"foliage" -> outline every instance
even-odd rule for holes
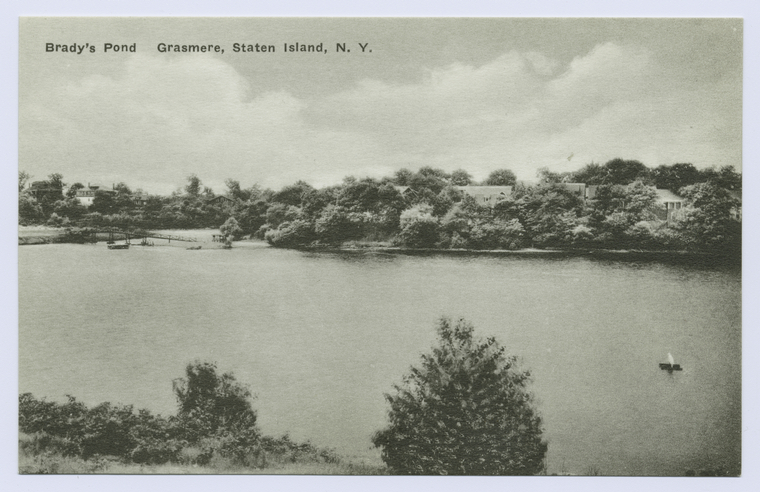
[[[219,375],[215,364],[197,361],[186,366],[185,377],[173,381],[178,404],[178,415],[165,418],[140,409],[136,413],[132,406],[104,403],[88,408],[72,396],[63,404],[37,399],[29,393],[19,395],[20,473],[95,473],[106,469],[115,462],[154,465],[169,463],[209,466],[218,471],[240,468],[261,468],[270,463],[286,463],[339,464],[341,459],[331,450],[293,441],[286,435],[278,438],[262,436],[256,425],[256,414],[251,405],[251,393],[229,373]]]
[[[516,177],[514,173],[510,170],[506,169],[501,169],[493,171],[489,174],[488,178],[484,181],[484,185],[495,186],[514,186],[516,182]]]
[[[382,449],[382,459],[395,474],[513,475],[535,475],[543,469],[547,445],[542,439],[542,422],[533,407],[532,398],[526,389],[530,373],[516,369],[516,357],[505,355],[505,350],[492,338],[477,341],[473,336],[473,326],[461,319],[454,325],[449,319],[442,318],[438,328],[438,345],[422,357],[421,366],[411,368],[402,385],[395,387],[396,395],[385,395],[390,406],[388,427],[374,435],[372,444]]]
[[[463,169],[458,169],[452,172],[450,180],[451,184],[455,186],[466,186],[472,184],[472,176],[468,172]]]
[[[741,205],[740,201],[727,190],[712,182],[694,184],[681,190],[687,201],[687,207],[683,208],[674,215],[674,227],[681,235],[688,248],[735,252],[741,249],[741,222],[734,217],[735,212]]]
[[[572,174],[572,182],[576,182],[585,183],[589,185],[626,185],[638,180],[645,180],[649,179],[649,169],[641,162],[634,160],[626,160],[618,158],[609,161],[602,166],[593,162]]]
[[[418,248],[429,248],[434,247],[438,240],[438,220],[432,214],[432,207],[426,204],[420,204],[406,210],[401,214],[400,219],[401,231],[398,236],[400,242],[403,246]]]
[[[702,181],[702,176],[699,170],[690,163],[678,163],[670,165],[661,165],[652,170],[650,174],[654,185],[660,189],[668,189],[676,194],[683,187],[692,185]]]
[[[18,172],[18,191],[20,195],[23,190],[24,190],[28,182],[31,178],[31,176],[28,172],[20,170]]]
[[[315,238],[313,225],[309,222],[300,219],[296,219],[291,222],[282,223],[277,229],[266,231],[265,238],[272,246],[279,247],[300,247],[305,246],[312,242]]]
[[[202,183],[199,177],[195,174],[191,174],[187,179],[187,185],[185,186],[185,190],[188,195],[195,197],[199,196],[201,194],[202,188],[201,190]]]
[[[107,227],[154,229],[231,227],[236,240],[246,234],[279,247],[292,248],[326,245],[337,246],[352,242],[386,242],[413,248],[513,249],[527,246],[560,248],[573,247],[593,248],[682,249],[736,253],[741,244],[741,176],[732,167],[699,170],[687,163],[660,166],[651,170],[636,160],[613,159],[603,165],[592,163],[575,172],[552,173],[548,168],[538,169],[539,186],[514,185],[513,195],[499,200],[490,207],[479,206],[471,196],[455,188],[472,182],[471,175],[461,168],[449,174],[439,168],[423,167],[414,172],[404,168],[383,179],[347,177],[338,185],[316,189],[301,180],[278,191],[261,189],[257,184],[245,189],[236,179],[226,179],[227,194],[235,203],[213,202],[197,176],[190,176],[184,192],[135,200],[127,183],[118,183],[113,190],[99,190],[88,210],[76,197],[77,182],[63,196],[63,176],[52,173],[46,181],[36,181],[19,193],[19,225],[44,224],[56,227]],[[692,199],[686,208],[665,213],[652,184],[693,195],[693,187],[709,186],[715,199]],[[563,186],[567,181],[595,185],[595,196],[588,200]],[[493,171],[486,184],[515,184],[514,174],[506,169]],[[18,181],[21,189],[30,177],[22,172]],[[394,184],[409,188],[396,190]]]
[[[177,417],[184,430],[183,437],[192,443],[215,435],[234,431],[249,435],[259,435],[256,426],[256,414],[250,403],[251,394],[249,390],[238,383],[232,373],[217,374],[216,364],[197,361],[187,365],[184,378],[174,379],[173,387],[178,403],[178,412]]]
[[[243,230],[239,225],[237,221],[234,217],[230,217],[225,222],[220,228],[220,232],[223,236],[233,238],[231,239],[237,240],[241,238]]]

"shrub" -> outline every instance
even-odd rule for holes
[[[130,430],[136,420],[132,406],[119,406],[104,402],[89,410],[87,414],[85,430],[81,440],[82,450],[82,457],[86,459],[95,455],[109,455],[127,457],[134,446],[134,442],[130,435]]]
[[[432,207],[426,204],[421,203],[403,212],[400,217],[400,224],[402,229],[398,236],[398,240],[402,245],[415,248],[427,248],[434,247],[438,241],[439,237],[439,229],[438,220],[432,214]]]
[[[251,394],[249,390],[237,382],[232,373],[217,374],[215,364],[207,362],[196,362],[186,366],[186,377],[174,380],[174,390],[179,406],[177,418],[184,438],[191,443],[196,443],[205,438],[231,432],[246,436],[251,442],[259,435],[256,426],[256,414],[249,401]]]
[[[364,230],[364,218],[363,214],[353,212],[349,212],[343,208],[329,204],[325,208],[315,223],[315,231],[320,241],[328,243],[340,243],[348,240],[362,238]]]
[[[526,391],[530,373],[515,369],[516,358],[507,355],[494,339],[473,340],[473,326],[462,319],[454,325],[449,319],[442,318],[438,328],[439,345],[429,354],[423,355],[421,367],[412,367],[401,386],[396,386],[396,395],[385,395],[391,407],[389,413],[390,426],[373,436],[373,445],[382,448],[382,459],[394,474],[525,475],[534,475],[543,470],[547,445],[542,439],[542,421],[533,408],[531,395]]]
[[[242,237],[243,231],[234,217],[229,217],[221,227],[220,225],[220,233],[226,237],[230,237],[234,240],[238,240]]]
[[[291,222],[286,222],[281,224],[278,229],[266,231],[265,238],[272,246],[279,247],[295,247],[307,245],[314,240],[314,233],[312,224],[303,220],[298,219]]]
[[[470,248],[481,249],[518,249],[523,245],[524,228],[516,218],[508,221],[499,220],[495,220],[491,222],[479,222],[471,229],[470,244]]]

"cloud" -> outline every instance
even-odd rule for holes
[[[726,79],[699,86],[689,85],[659,65],[651,53],[640,47],[605,43],[565,64],[543,53],[509,51],[481,66],[459,63],[420,70],[416,82],[402,84],[369,77],[336,93],[300,99],[285,91],[264,91],[254,86],[228,63],[211,56],[168,57],[134,54],[115,76],[94,75],[46,82],[20,100],[20,168],[43,173],[62,172],[69,181],[125,181],[132,186],[165,193],[182,185],[192,172],[220,192],[225,178],[233,177],[245,186],[255,183],[277,188],[302,178],[318,186],[334,183],[347,175],[387,176],[400,167],[438,166],[449,171],[463,167],[480,179],[496,168],[509,167],[522,178],[533,178],[537,167],[548,166],[557,171],[573,170],[591,161],[602,162],[615,157],[639,159],[651,166],[676,162],[691,162],[698,166],[740,164],[741,80]]]

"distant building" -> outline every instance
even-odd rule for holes
[[[598,187],[598,185],[587,185],[586,187],[585,194],[584,198],[587,200],[592,200],[595,198]]]
[[[58,188],[50,185],[49,181],[36,181],[31,183],[29,189],[28,187],[27,193],[34,197],[35,199],[40,200],[46,196],[50,196],[54,197],[62,192],[61,188]]]
[[[666,220],[669,224],[674,212],[681,209],[684,205],[684,199],[667,189],[656,189],[657,216],[662,220]]]
[[[552,186],[562,188],[586,200],[588,186],[584,183],[545,183],[538,181],[517,180],[516,186],[527,188],[544,187]]]
[[[555,185],[563,187],[568,191],[579,196],[584,199],[586,199],[586,195],[587,185],[584,183],[558,183]]]
[[[236,201],[226,196],[220,195],[208,200],[208,204],[225,207],[231,207],[235,205]]]
[[[132,193],[131,197],[130,197],[134,204],[140,207],[143,206],[147,203],[149,196],[146,192],[139,191],[137,192]]]
[[[416,195],[416,193],[411,187],[407,186],[402,186],[394,185],[393,188],[400,194],[405,198],[409,198],[415,195]]]
[[[103,190],[100,185],[92,184],[88,183],[87,187],[81,188],[76,190],[76,194],[75,196],[79,201],[83,205],[87,207],[93,203],[97,191],[105,192],[109,192],[113,193],[113,190]]]
[[[455,186],[454,188],[461,192],[464,195],[468,195],[474,198],[477,203],[482,206],[492,207],[501,200],[511,197],[513,190],[513,186]]]
[[[741,221],[742,219],[742,193],[735,191],[729,191],[729,193],[732,197],[738,201],[738,205],[732,208],[730,212],[732,218]]]

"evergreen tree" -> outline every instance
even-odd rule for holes
[[[473,337],[473,326],[462,319],[453,325],[450,319],[442,318],[438,328],[439,345],[428,354],[423,355],[421,367],[412,367],[403,384],[396,387],[396,395],[385,395],[391,407],[389,414],[390,426],[373,436],[374,446],[382,448],[382,458],[393,474],[516,475],[535,475],[543,470],[547,444],[542,438],[542,422],[533,407],[532,398],[526,389],[530,373],[515,369],[516,357],[505,355],[505,350],[492,338],[477,341]]]

